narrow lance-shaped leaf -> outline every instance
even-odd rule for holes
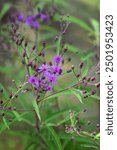
[[[58,136],[52,127],[47,127],[51,134],[55,143],[58,148],[58,150],[63,150],[60,140]]]

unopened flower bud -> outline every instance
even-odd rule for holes
[[[84,63],[82,61],[79,66],[81,70],[83,67]]]
[[[96,94],[96,90],[93,90],[92,93],[92,95],[95,95]]]
[[[96,79],[96,77],[92,77],[91,80],[91,81],[95,81]]]

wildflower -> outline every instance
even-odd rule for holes
[[[40,16],[42,21],[49,21],[50,19],[51,18],[47,15],[43,13],[41,13]]]
[[[46,89],[48,92],[52,92],[53,91],[53,87],[52,86],[47,84]]]
[[[54,62],[58,64],[60,64],[62,62],[63,58],[62,59],[61,55],[56,55],[53,59]]]
[[[28,81],[30,81],[28,82],[34,85],[37,85],[38,83],[38,81],[36,77],[32,76],[30,76]]]
[[[50,70],[50,66],[46,64],[43,64],[39,67],[38,72],[48,73]]]
[[[39,27],[39,23],[35,21],[36,20],[32,17],[34,16],[28,16],[26,19],[26,24],[36,29],[40,28]]]
[[[59,66],[54,65],[52,66],[53,72],[54,74],[59,75],[62,73],[62,68]]]
[[[58,83],[57,78],[54,74],[48,74],[48,81],[52,83],[53,84],[57,84]]]
[[[24,22],[25,20],[25,16],[23,14],[19,14],[17,18],[19,19],[17,20]]]

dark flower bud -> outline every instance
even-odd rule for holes
[[[97,78],[93,77],[92,76],[91,81],[95,81],[96,79]]]
[[[36,63],[35,65],[34,63],[33,68],[36,69],[37,67]]]
[[[86,77],[83,77],[82,80],[86,80]]]
[[[100,87],[100,83],[97,83],[96,86],[98,89]]]
[[[95,95],[96,94],[96,90],[93,90],[92,93],[92,95]]]
[[[0,100],[0,104],[3,104],[3,100]]]
[[[21,43],[24,41],[24,37],[23,37],[20,39]]]
[[[25,61],[23,60],[22,59],[22,64],[25,65]]]
[[[43,47],[47,46],[46,45],[46,42],[44,40],[42,43]]]
[[[87,98],[88,96],[89,95],[85,95],[84,98]]]
[[[83,112],[86,112],[87,110],[88,109],[84,109]]]
[[[58,40],[58,36],[55,36],[54,40],[57,41]]]
[[[72,61],[71,60],[70,56],[68,59],[68,62]]]
[[[88,83],[90,81],[90,77],[88,77],[87,79]]]
[[[84,63],[82,61],[79,66],[81,70],[83,67]]]
[[[26,55],[26,50],[24,50],[23,55],[24,58]]]
[[[52,66],[52,62],[49,62],[49,65]]]
[[[68,70],[67,73],[73,72],[72,71],[72,70]]]
[[[15,98],[18,98],[18,94],[17,95],[16,93]]]
[[[24,45],[26,48],[28,44],[27,40]]]
[[[75,67],[74,66],[73,64],[71,68],[73,71]]]
[[[62,61],[62,64],[64,64],[64,58]]]
[[[42,55],[43,58],[45,55],[45,53],[44,52],[41,53]]]
[[[2,117],[6,116],[5,115],[5,113],[2,113]]]
[[[7,108],[10,110],[13,108],[10,106]]]
[[[68,50],[68,48],[64,48],[64,52],[67,52]]]
[[[79,78],[80,76],[80,74],[77,74],[76,77]]]
[[[42,53],[39,53],[38,56],[42,56]]]
[[[10,100],[13,96],[12,92],[9,96],[9,98]]]
[[[36,46],[34,45],[32,48],[32,50],[35,50]]]
[[[88,120],[87,125],[90,125],[92,123],[89,121]]]
[[[31,60],[28,64],[28,66],[31,66],[32,68],[32,62]]]
[[[86,94],[88,92],[85,90],[81,92],[84,94]]]
[[[0,89],[0,93],[3,93],[3,89]]]

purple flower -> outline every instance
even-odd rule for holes
[[[49,21],[50,19],[51,18],[47,15],[43,13],[41,13],[40,16],[43,22],[44,21]]]
[[[54,65],[52,66],[53,72],[54,74],[59,75],[62,73],[62,68],[59,66]]]
[[[40,26],[38,22],[36,22],[33,16],[28,16],[26,19],[26,24],[34,28],[34,29],[38,29]]]
[[[53,84],[57,84],[58,83],[57,78],[54,74],[48,74],[48,81],[52,83]]]
[[[37,85],[38,83],[38,79],[36,77],[32,76],[30,76],[28,80],[28,82],[34,85]]]
[[[36,29],[39,29],[40,26],[38,22],[33,22],[32,27]]]
[[[18,18],[19,21],[25,21],[25,17],[24,14],[19,14],[17,18]]]
[[[46,85],[46,88],[47,92],[52,92],[53,91],[53,87],[49,85]]]
[[[53,59],[54,62],[58,64],[62,62],[63,59],[61,55],[56,55]]]
[[[46,64],[43,64],[39,67],[38,72],[49,73],[50,71],[50,66]]]

